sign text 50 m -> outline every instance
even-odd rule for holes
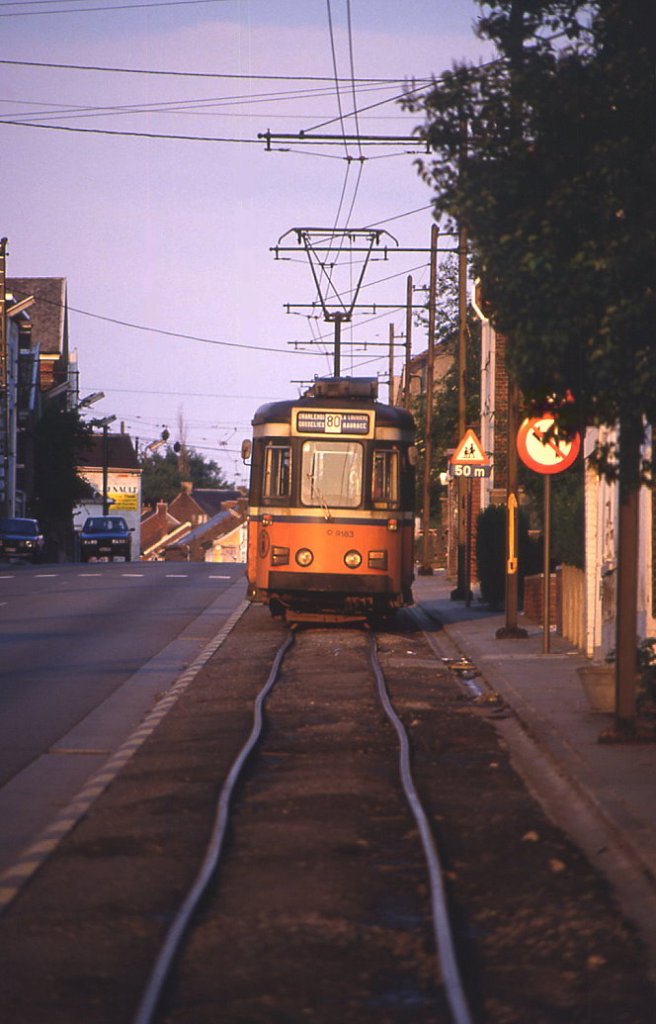
[[[449,474],[452,476],[466,478],[484,478],[491,475],[491,464],[480,465],[469,463],[449,463],[448,468]]]

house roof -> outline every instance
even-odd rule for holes
[[[29,315],[32,326],[32,339],[39,343],[41,353],[48,355],[66,355],[68,346],[67,327],[67,285],[66,278],[7,278],[6,289],[18,301],[33,295],[36,301],[29,309]]]
[[[172,548],[183,545],[187,546],[204,539],[214,539],[230,531],[244,521],[243,516],[231,510],[227,510],[219,513],[206,522],[189,531],[175,543],[168,546]]]
[[[242,496],[239,491],[231,489],[201,488],[194,488],[192,492],[186,495],[199,506],[203,513],[211,517],[214,516],[221,511],[221,507],[224,502],[239,500]],[[179,497],[185,496],[185,492],[178,496]]]
[[[107,465],[113,469],[124,470],[136,470],[140,469],[138,458],[129,435],[125,434],[107,434],[108,448],[108,458]],[[92,434],[79,454],[78,465],[82,468],[101,468],[104,463],[103,441],[104,434]]]

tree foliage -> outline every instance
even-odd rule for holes
[[[435,210],[467,225],[494,327],[508,337],[509,366],[529,404],[538,409],[553,396],[562,401],[561,423],[577,428],[587,424],[621,424],[623,438],[642,439],[643,418],[656,423],[656,360],[653,353],[656,315],[656,205],[653,200],[653,176],[656,163],[653,11],[649,0],[493,0],[478,23],[480,34],[495,42],[500,59],[479,67],[460,65],[445,75],[423,99],[424,133],[433,155],[421,163],[420,172],[436,188]]]
[[[440,267],[438,278],[435,329],[436,351],[448,352],[452,361],[445,374],[434,382],[432,420],[431,418],[432,462],[435,469],[431,507],[438,516],[440,512],[438,473],[447,469],[447,452],[458,444],[458,375],[457,352],[459,319],[457,267],[455,261],[446,259]],[[480,411],[480,323],[468,310],[465,378],[467,426],[479,427]],[[423,479],[423,439],[425,435],[425,393],[421,393],[412,409],[417,424],[418,442],[422,457],[417,478],[417,507],[421,507]],[[423,324],[426,318],[421,314],[419,320]]]
[[[67,546],[71,539],[73,509],[84,493],[85,483],[77,471],[80,452],[88,438],[90,429],[81,419],[77,410],[62,409],[53,402],[47,402],[35,429],[34,442],[35,471],[33,504],[31,510],[38,519],[47,537]]]
[[[142,504],[153,506],[159,501],[170,502],[180,492],[182,481],[191,481],[196,488],[222,488],[235,486],[226,479],[222,470],[213,460],[209,460],[192,449],[184,447],[184,458],[169,447],[163,455],[158,452],[143,454],[140,460],[142,471]]]

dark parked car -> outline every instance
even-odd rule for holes
[[[93,558],[108,558],[112,560],[115,556],[124,557],[126,561],[131,561],[131,539],[130,535],[133,529],[129,528],[123,516],[88,517],[80,533],[80,551],[81,561],[86,562]]]
[[[42,561],[45,544],[37,519],[27,518],[0,518],[0,558],[12,559],[14,558],[27,559],[35,563]]]

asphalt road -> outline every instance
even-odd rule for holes
[[[244,566],[230,565],[114,562],[79,565],[28,566],[0,563],[0,870],[69,799],[106,758],[117,749],[157,699],[166,691],[213,637],[245,595]]]

